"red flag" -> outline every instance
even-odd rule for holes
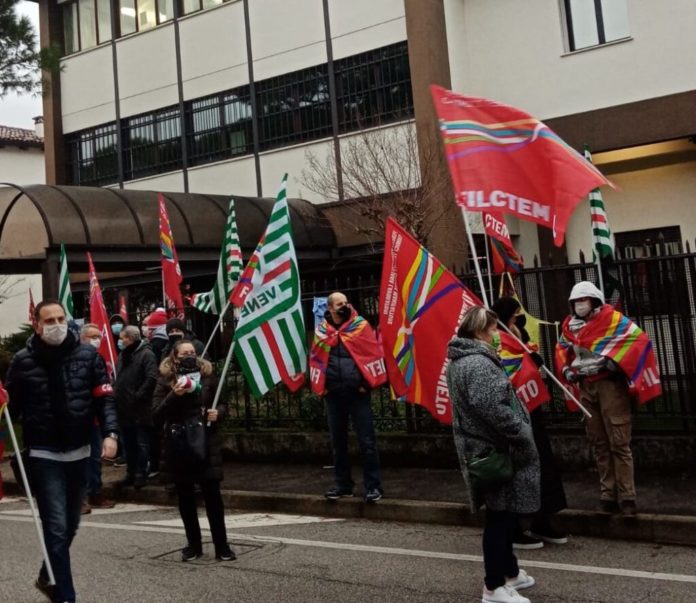
[[[551,397],[538,368],[531,356],[526,352],[520,342],[507,333],[500,330],[501,344],[500,358],[504,368],[515,389],[520,400],[524,402],[530,412],[539,406],[549,401]]]
[[[91,253],[87,252],[89,268],[89,292],[90,322],[95,324],[99,328],[101,335],[101,344],[98,350],[105,362],[110,376],[115,377],[115,365],[117,354],[111,334],[110,325],[96,273],[93,263]]]
[[[524,266],[522,257],[516,251],[513,246],[509,235],[509,231],[502,215],[495,215],[484,211],[482,215],[485,232],[489,238],[493,268],[494,274],[500,274],[504,272],[519,272]]]
[[[35,305],[31,288],[29,290],[29,303],[28,314],[29,322],[32,326],[36,329],[37,323],[35,316]]]
[[[127,308],[126,293],[119,293],[119,314],[124,321],[124,324],[128,324],[129,320]]]
[[[516,108],[482,98],[462,96],[433,84],[431,90],[444,141],[446,154],[458,204],[470,211],[487,211],[497,213],[508,213],[553,229],[555,245],[562,246],[568,221],[574,209],[593,189],[605,184],[613,186],[597,169],[563,141],[541,121]]]
[[[180,285],[183,280],[175,247],[174,240],[166,208],[164,196],[160,193],[158,197],[159,201],[159,218],[162,276],[166,309],[170,315],[184,318],[184,305],[180,289]]]
[[[260,252],[263,247],[266,235],[265,231],[246,266],[242,272],[237,283],[230,294],[229,300],[232,305],[236,307],[242,307],[249,293],[252,289],[252,279],[260,261]]]
[[[393,219],[389,218],[386,226],[385,247],[380,295],[380,331],[382,336],[387,370],[391,385],[398,397],[425,407],[439,422],[451,424],[451,404],[446,379],[448,343],[455,333],[464,312],[473,305],[482,305],[480,300]]]
[[[8,394],[0,380],[0,460],[2,460],[4,454],[5,442],[7,435],[7,431],[4,412],[8,399]],[[4,495],[2,477],[0,473],[0,499],[2,499]]]

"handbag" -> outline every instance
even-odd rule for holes
[[[169,424],[168,433],[169,453],[176,465],[189,470],[199,470],[205,468],[208,458],[207,428],[203,416],[199,414],[188,418],[182,422]]]
[[[471,458],[467,463],[468,470],[471,480],[479,490],[484,491],[494,490],[511,480],[514,474],[512,460],[509,453],[497,450],[494,450],[485,456]]]

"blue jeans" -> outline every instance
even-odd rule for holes
[[[146,427],[130,425],[132,426],[122,426],[127,467],[127,474],[128,478],[145,478],[147,475],[147,468],[149,460],[150,450],[150,429]]]
[[[99,494],[102,488],[102,464],[101,459],[102,445],[103,441],[100,427],[95,424],[92,429],[91,452],[89,466],[88,491],[88,496],[93,496]]]
[[[87,490],[89,458],[71,462],[62,462],[30,457],[30,467],[32,474],[32,482],[42,524],[44,538],[56,581],[56,589],[57,599],[61,601],[74,602],[76,597],[72,578],[69,549],[78,528],[81,515],[81,506]],[[44,580],[48,579],[47,569],[43,565],[39,574]]]
[[[354,483],[352,477],[350,458],[348,450],[348,433],[349,419],[352,418],[353,427],[357,436],[363,467],[363,476],[365,492],[372,489],[382,489],[380,462],[376,442],[370,392],[361,393],[357,391],[328,392],[326,397],[328,422],[334,458],[336,484],[339,489],[352,490]]]

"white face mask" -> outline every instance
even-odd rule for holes
[[[52,325],[47,325],[43,327],[43,331],[41,337],[42,340],[49,345],[57,346],[63,343],[66,338],[68,330],[68,324],[54,324]]]
[[[583,318],[587,316],[592,310],[592,303],[589,301],[574,302],[574,308],[575,312],[579,317]]]
[[[94,337],[89,339],[89,344],[93,346],[94,348],[99,349],[101,344],[101,338],[99,337]]]

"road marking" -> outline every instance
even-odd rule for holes
[[[151,505],[142,505],[126,503],[117,503],[116,506],[110,509],[102,509],[92,508],[90,515],[108,515],[146,511],[165,510],[170,511],[172,507],[163,507]],[[15,510],[0,511],[0,515],[7,515],[26,516],[31,517],[31,509],[17,509]]]
[[[241,514],[225,515],[225,521],[226,527],[233,529],[287,525],[338,522],[345,521],[342,519],[330,518],[315,516],[279,514],[248,513],[250,514]],[[174,519],[151,521],[143,521],[133,522],[141,525],[146,525],[183,528],[183,521],[179,518]],[[207,518],[205,515],[199,515],[199,519],[202,526],[208,525]]]
[[[296,539],[280,537],[259,536],[242,533],[228,534],[229,539],[248,541],[256,543],[279,544],[337,550],[343,550],[410,557],[428,558],[480,563],[484,560],[481,556],[433,551],[332,542]],[[524,566],[557,571],[603,575],[615,577],[626,577],[659,581],[691,583],[696,584],[696,575],[690,575],[643,571],[618,568],[578,565],[519,559],[519,564]],[[79,525],[84,528],[92,528],[182,535],[185,531],[180,528],[145,525],[104,523],[89,521],[84,521]],[[0,521],[33,522],[32,518],[20,516],[0,514]]]

